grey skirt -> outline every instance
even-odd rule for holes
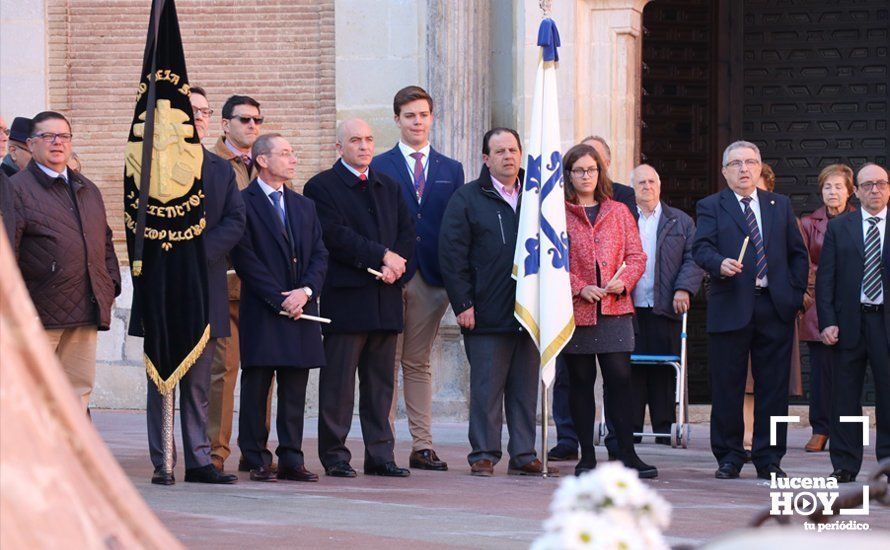
[[[618,316],[598,315],[596,325],[576,327],[573,337],[564,349],[562,353],[571,354],[597,354],[606,353],[633,352],[635,345],[635,340],[632,314]]]

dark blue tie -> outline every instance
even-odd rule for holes
[[[286,227],[286,215],[281,199],[283,194],[282,191],[273,191],[269,196],[271,197],[283,226]]]
[[[756,279],[762,279],[766,277],[768,272],[766,260],[761,233],[757,223],[756,218],[750,205],[752,197],[746,197],[741,200],[744,205],[744,213],[749,227],[750,239],[754,247],[756,260]]]

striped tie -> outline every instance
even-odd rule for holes
[[[881,257],[880,234],[877,224],[881,219],[877,217],[871,217],[866,220],[870,225],[867,231],[865,241],[865,262],[863,282],[863,292],[868,299],[874,304],[882,295],[882,272]]]
[[[767,264],[760,230],[757,224],[756,218],[750,206],[752,199],[751,197],[746,197],[741,200],[744,205],[744,213],[749,227],[750,239],[754,247],[756,262],[756,279],[762,279],[766,277],[768,273]]]
[[[413,174],[414,183],[416,194],[419,202],[422,199],[425,186],[425,180],[424,169],[422,160],[424,155],[418,151],[409,155],[415,159]]]

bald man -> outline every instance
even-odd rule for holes
[[[304,195],[314,201],[322,227],[324,242],[330,254],[328,270],[322,291],[321,315],[333,321],[323,327],[326,367],[321,371],[319,383],[319,421],[318,436],[319,454],[327,476],[355,477],[356,473],[350,464],[351,454],[345,443],[352,422],[356,370],[359,378],[360,419],[365,447],[364,474],[407,478],[409,470],[397,466],[394,460],[394,436],[388,419],[393,396],[395,358],[398,334],[403,330],[402,285],[407,263],[414,253],[415,227],[397,182],[370,168],[374,152],[374,138],[370,126],[360,118],[342,122],[337,130],[336,148],[340,156],[332,168],[316,175],[305,186]],[[369,267],[378,272],[377,277],[368,272]]]

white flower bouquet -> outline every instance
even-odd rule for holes
[[[669,526],[671,510],[670,504],[639,480],[636,471],[625,467],[618,462],[610,462],[580,476],[564,478],[554,495],[550,508],[552,515],[544,524],[545,533],[533,543],[532,550],[613,549],[628,550],[668,549],[661,531]]]

